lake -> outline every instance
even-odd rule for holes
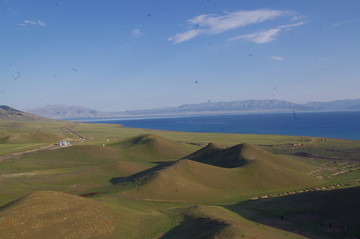
[[[360,112],[312,112],[310,113],[297,113],[257,114],[226,115],[206,116],[194,116],[163,118],[143,118],[121,119],[92,121],[92,123],[105,123],[120,124],[126,127],[135,128],[141,128],[165,130],[192,132],[230,133],[251,134],[291,135],[302,136],[308,136],[325,137],[347,139],[360,140]]]

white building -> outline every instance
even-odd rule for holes
[[[69,141],[61,140],[62,141],[58,142],[58,145],[63,147],[66,146],[70,146],[70,142]]]

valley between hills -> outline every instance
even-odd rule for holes
[[[292,238],[360,238],[360,141],[311,137],[206,133],[191,133],[127,128],[110,124],[90,124],[46,119],[9,108],[2,108],[0,122],[0,238],[86,238],[113,239],[117,238],[132,239],[212,238],[217,239],[234,238],[267,238],[271,239]],[[71,143],[66,146],[56,145],[61,140]]]

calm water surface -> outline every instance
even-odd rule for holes
[[[360,140],[360,112],[322,112],[320,113],[297,113],[261,114],[235,115],[202,116],[192,117],[164,118],[152,119],[112,120],[105,120],[93,122],[94,123],[110,123],[121,124],[126,127],[177,131],[196,132],[229,133],[254,134],[294,135],[299,136],[312,136],[336,138]]]

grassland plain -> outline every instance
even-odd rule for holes
[[[360,198],[356,190],[359,183],[360,141],[307,137],[287,136],[191,133],[122,128],[118,125],[69,123],[60,121],[28,122],[0,121],[0,206],[0,229],[7,238],[32,238],[28,235],[35,235],[39,238],[71,238],[77,230],[71,229],[66,235],[60,234],[68,221],[85,232],[76,235],[80,238],[346,238],[355,238],[360,235],[358,223],[360,213],[350,213],[351,208],[360,209],[356,203]],[[93,215],[92,207],[99,209],[98,215],[106,215],[110,228],[102,230],[103,234],[89,233],[88,226],[96,223],[97,219],[81,221],[82,215]],[[61,139],[72,140],[72,146],[36,151],[41,147],[52,144]],[[67,200],[76,206],[84,203],[84,207],[68,208],[61,212],[55,210],[61,202]],[[26,221],[40,218],[53,218],[53,223],[39,222],[41,227]],[[42,214],[43,200],[50,200],[46,214]],[[35,209],[34,218],[22,218],[23,224],[17,223],[23,215],[28,215]],[[26,231],[28,237],[21,237],[20,231]],[[35,150],[25,154],[17,154],[29,149]],[[88,196],[86,203],[84,198],[75,195]],[[8,223],[17,225],[9,229]],[[263,197],[270,199],[251,200]],[[65,192],[57,194],[51,191]],[[209,142],[215,143],[206,147]],[[331,218],[332,213],[337,219]]]

